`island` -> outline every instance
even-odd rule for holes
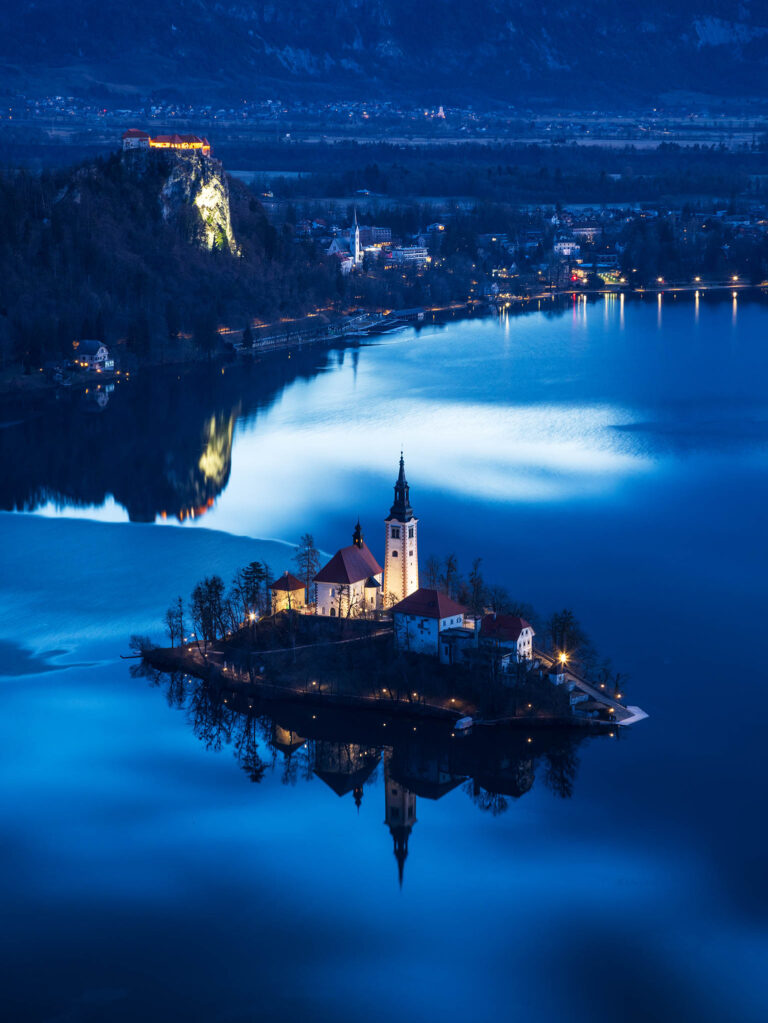
[[[294,557],[297,574],[287,571],[273,580],[269,567],[256,561],[237,572],[228,592],[219,575],[206,576],[195,588],[187,606],[180,596],[164,615],[171,646],[159,647],[146,638],[134,637],[134,645],[148,667],[201,679],[227,700],[291,701],[309,706],[325,705],[410,718],[443,718],[461,732],[476,726],[512,726],[591,729],[610,733],[648,717],[642,709],[624,702],[625,678],[597,658],[571,610],[552,614],[545,627],[548,644],[537,643],[534,611],[513,601],[501,587],[485,585],[477,560],[465,581],[452,554],[442,564],[430,557],[421,586],[418,550],[420,523],[413,510],[402,451],[392,505],[385,519],[383,567],[366,544],[360,522],[355,525],[351,544],[341,548],[323,565],[311,534],[304,534]]]

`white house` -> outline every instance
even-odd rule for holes
[[[353,535],[353,544],[339,550],[314,578],[316,614],[334,617],[354,616],[363,612],[378,610],[381,602],[382,569],[363,540],[359,521]]]
[[[444,658],[441,634],[448,631],[463,627],[467,609],[436,589],[420,588],[399,602],[392,608],[395,642],[398,648],[408,651],[426,654],[446,660],[448,654],[448,644]]]
[[[575,239],[565,237],[561,237],[554,242],[553,249],[555,254],[563,256],[574,256],[580,254],[581,247]]]
[[[487,646],[492,646],[498,649],[508,649],[512,651],[514,658],[518,663],[531,660],[533,653],[532,645],[534,633],[532,626],[524,619],[518,616],[491,613],[483,616],[480,626],[480,644]]]
[[[82,368],[97,372],[110,371],[114,369],[114,360],[110,357],[108,349],[102,342],[94,340],[83,340],[74,343],[75,351],[74,361]]]
[[[150,145],[150,137],[147,132],[137,129],[129,129],[122,135],[122,147],[124,151],[136,149],[149,149]]]

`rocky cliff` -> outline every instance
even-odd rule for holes
[[[160,191],[159,199],[163,217],[166,221],[181,215],[191,215],[192,224],[196,226],[200,244],[207,249],[227,249],[234,255],[237,251],[231,219],[228,181],[220,162],[197,153],[171,153],[161,155],[160,160],[167,164],[168,175]],[[158,159],[154,153],[146,154],[125,154],[133,157],[133,162],[143,159]]]
[[[765,96],[768,79],[768,5],[762,0],[648,0],[636,5],[607,0],[540,0],[475,0],[474,4],[445,0],[335,0],[327,4],[311,0],[132,0],[22,0],[0,8],[0,85],[39,91],[145,94],[237,102],[241,97],[299,92],[325,96],[358,95],[417,99],[428,96],[446,103],[479,96],[520,103],[539,98],[567,105],[582,103],[616,106],[624,100],[646,99],[676,89],[715,96]]]

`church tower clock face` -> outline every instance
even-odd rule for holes
[[[405,476],[404,459],[401,453],[398,477],[394,487],[395,497],[389,515],[385,521],[385,555],[383,589],[385,606],[389,606],[401,600],[419,588],[418,569],[418,521],[415,517],[410,503],[409,486]]]

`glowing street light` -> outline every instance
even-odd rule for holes
[[[559,652],[559,661],[561,665],[565,665],[567,662],[568,657],[567,653],[563,652]]]

